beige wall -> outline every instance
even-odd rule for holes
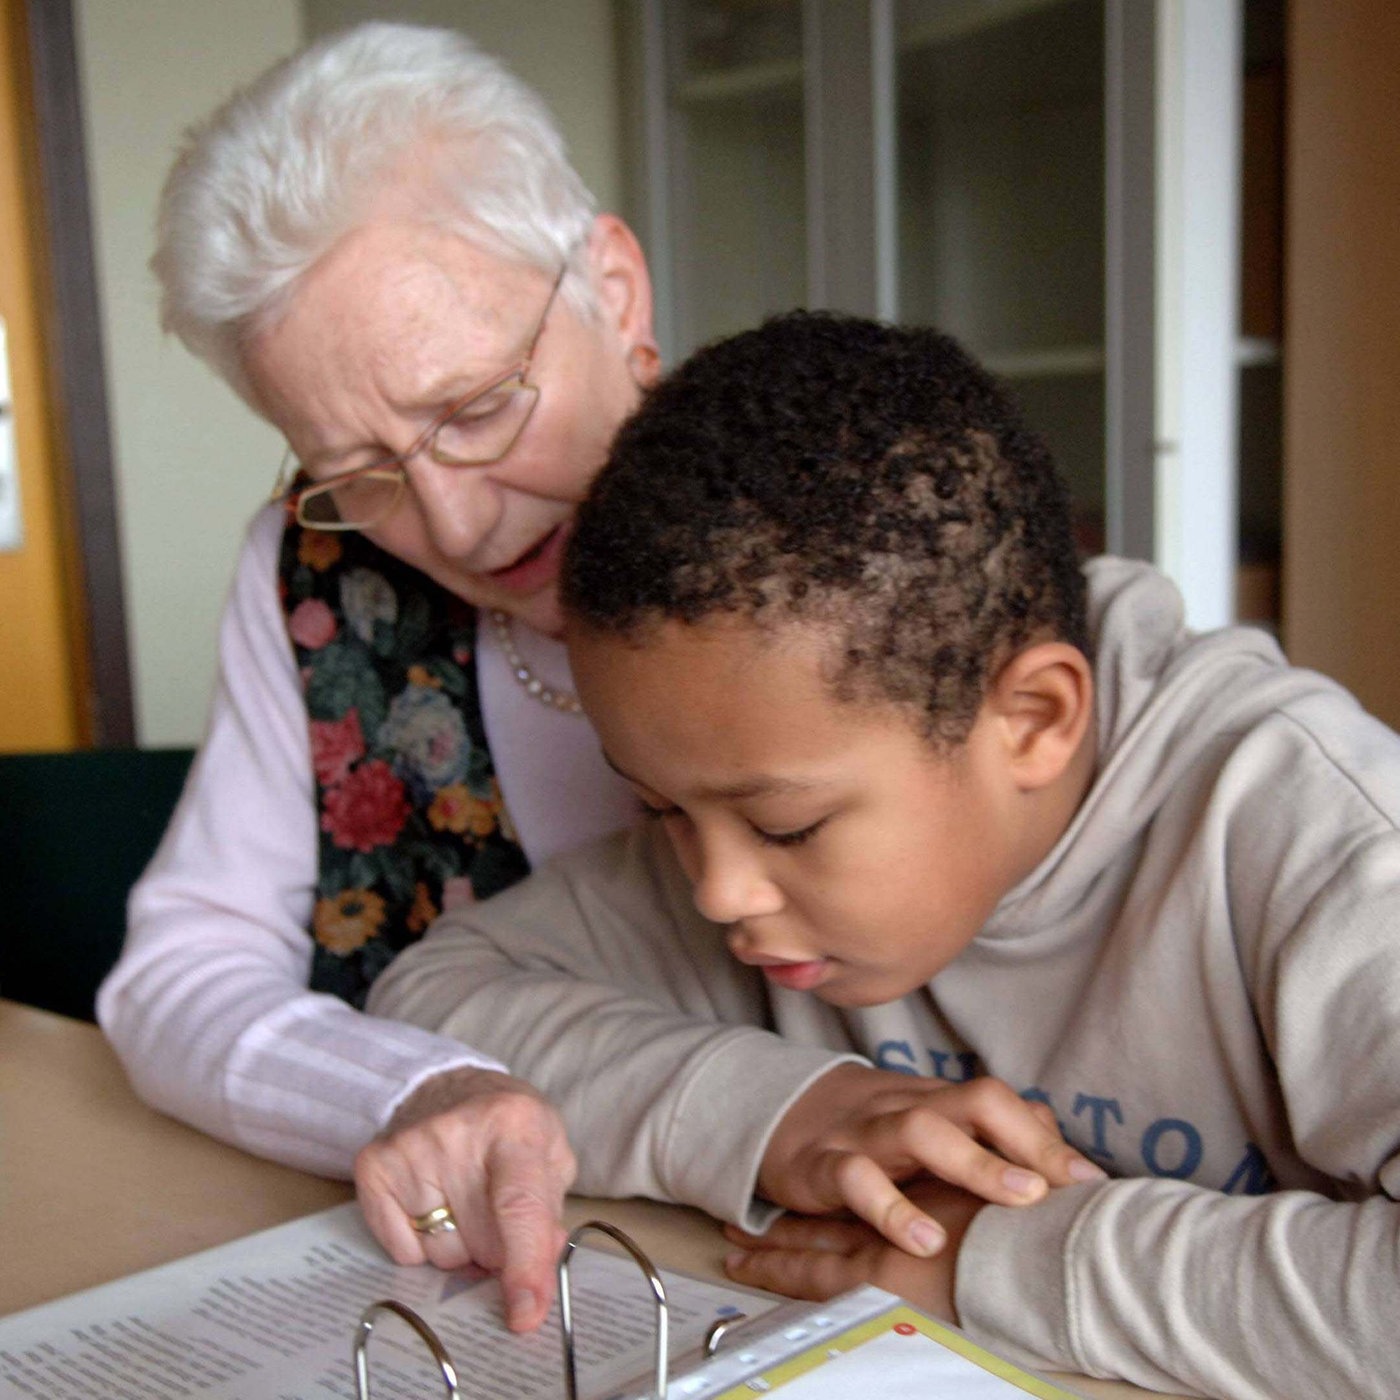
[[[1292,660],[1334,674],[1390,725],[1400,727],[1400,334],[1400,60],[1400,7],[1391,0],[1293,0],[1290,6],[1285,339],[1284,637]]]
[[[271,486],[283,446],[219,381],[158,329],[155,289],[147,268],[157,192],[183,128],[303,39],[371,17],[457,24],[501,56],[551,100],[581,172],[606,208],[615,206],[621,184],[614,38],[609,0],[479,0],[354,3],[338,0],[75,0],[94,214],[94,239],[107,361],[139,742],[148,745],[194,743],[201,734],[213,678],[217,621],[245,521]]]
[[[173,0],[79,0],[75,7],[113,441],[138,739],[145,745],[192,743],[202,732],[213,675],[216,627],[244,522],[270,488],[282,451],[277,437],[158,326],[155,287],[148,268],[157,193],[183,130],[229,91],[299,44],[301,28],[295,0],[243,0],[219,5]]]
[[[485,49],[503,58],[517,75],[546,97],[566,137],[573,162],[604,210],[618,208],[621,195],[621,169],[616,47],[611,0],[303,0],[302,11],[308,39],[366,20],[387,19],[460,28]]]

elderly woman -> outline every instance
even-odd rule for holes
[[[572,699],[554,582],[572,514],[619,424],[657,371],[647,270],[635,237],[617,217],[596,214],[542,102],[457,33],[371,24],[310,48],[233,98],[189,138],[164,188],[156,258],[165,324],[286,436],[290,450],[279,497],[251,523],[226,610],[210,729],[160,853],[132,895],[126,950],[100,994],[99,1017],[140,1092],[153,1104],[245,1149],[323,1174],[350,1176],[357,1152],[389,1126],[389,1137],[360,1155],[356,1175],[370,1226],[399,1261],[506,1263],[512,1325],[535,1326],[548,1303],[559,1203],[572,1177],[572,1156],[554,1111],[487,1056],[358,1011],[374,975],[444,907],[490,896],[549,854],[622,824],[634,810]]]
[[[192,136],[166,183],[156,257],[166,324],[287,437],[290,453],[274,501],[252,521],[227,606],[210,727],[167,837],[131,899],[127,948],[99,995],[99,1017],[138,1089],[151,1103],[247,1150],[315,1172],[354,1176],[369,1226],[397,1261],[500,1268],[512,1327],[537,1326],[551,1299],[560,1207],[575,1165],[556,1111],[487,1055],[360,1010],[375,976],[443,910],[499,892],[547,856],[624,824],[636,810],[572,697],[555,582],[573,513],[622,421],[658,372],[647,270],[635,238],[615,216],[597,215],[537,97],[456,33],[371,24],[310,48],[232,99]],[[771,1200],[815,1211],[846,1203],[917,1253],[930,1225],[889,1179],[957,1158],[956,1179],[1008,1204],[1026,1196],[1025,1180],[974,1136],[1043,1171],[1032,1191],[1067,1177],[1054,1127],[1010,1094],[969,1096],[952,1120],[928,1101],[961,1093],[804,1046],[794,1093],[755,1112],[789,1111],[764,1151],[762,1185]]]

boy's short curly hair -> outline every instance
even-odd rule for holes
[[[761,626],[792,620],[818,625],[833,638],[827,676],[838,699],[894,702],[922,711],[924,733],[938,746],[954,746],[966,738],[993,676],[1023,645],[1050,638],[1085,648],[1084,582],[1073,541],[1069,495],[1042,440],[1024,426],[1006,390],[950,338],[927,329],[903,329],[829,313],[791,313],[700,350],[658,385],[623,429],[578,516],[562,575],[563,599],[573,619],[590,629],[636,639],[666,619],[693,624],[716,614],[750,618]]]

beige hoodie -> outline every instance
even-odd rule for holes
[[[892,1069],[956,1079],[987,1071],[1052,1106],[1067,1137],[1119,1179],[1061,1190],[1032,1210],[982,1209],[961,1248],[956,1301],[967,1332],[1020,1362],[1235,1398],[1393,1395],[1400,1380],[1400,1065],[1400,739],[1325,678],[1288,666],[1265,634],[1241,628],[1198,636],[1184,630],[1177,591],[1148,566],[1103,559],[1089,566],[1100,741],[1098,773],[1077,815],[1043,863],[1004,898],[977,940],[923,991],[884,1006],[842,1012],[803,994],[771,988],[727,956],[720,931],[696,915],[684,880],[655,828],[570,856],[481,907],[450,913],[376,983],[369,1009],[452,1035],[499,1057],[560,1104],[579,1155],[583,1191],[681,1200],[756,1227],[773,1213],[751,1197],[763,1146],[784,1108],[819,1074],[850,1052]]]

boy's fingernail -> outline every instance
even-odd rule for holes
[[[912,1223],[909,1231],[910,1237],[915,1247],[915,1252],[925,1256],[931,1256],[941,1250],[946,1241],[946,1232],[935,1223],[926,1219],[919,1219]]]
[[[726,1270],[731,1271],[740,1267],[748,1260],[748,1252],[736,1250],[728,1253],[724,1259],[724,1266]]]
[[[512,1326],[524,1325],[531,1320],[537,1305],[536,1293],[528,1289],[517,1289],[510,1294],[508,1301],[508,1319]]]
[[[1068,1167],[1069,1175],[1075,1180],[1081,1182],[1095,1182],[1107,1179],[1107,1173],[1098,1165],[1084,1158],[1076,1157],[1071,1160]]]
[[[1018,1195],[1039,1195],[1044,1189],[1044,1179],[1037,1174],[1021,1168],[1011,1167],[1004,1172],[1003,1181],[1007,1189]]]

